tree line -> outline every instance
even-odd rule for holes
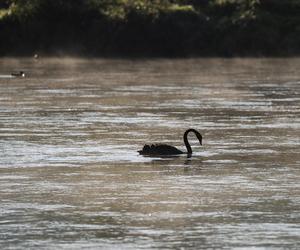
[[[175,57],[198,56],[292,56],[300,54],[300,0],[156,0],[0,0],[0,55],[30,55],[35,53],[54,54],[60,53],[95,56],[160,56]]]

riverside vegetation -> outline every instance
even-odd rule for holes
[[[160,56],[175,57],[198,56],[291,56],[300,54],[300,0],[156,0],[0,0],[0,55],[30,55],[34,53],[49,54],[69,54],[97,56]]]

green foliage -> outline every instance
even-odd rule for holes
[[[11,53],[19,54],[40,51],[46,53],[51,53],[60,50],[72,53],[82,53],[96,55],[161,55],[165,56],[216,55],[228,56],[241,55],[287,55],[300,53],[300,0],[153,0],[0,0],[0,54]]]

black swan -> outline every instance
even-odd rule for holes
[[[193,129],[189,129],[185,131],[183,138],[185,145],[187,149],[187,152],[184,152],[172,146],[164,144],[159,144],[145,145],[142,150],[138,150],[139,154],[151,156],[151,155],[155,156],[160,155],[173,155],[186,154],[189,156],[193,155],[192,154],[192,149],[188,141],[188,135],[191,131],[195,134],[198,139],[200,143],[201,146],[202,144],[202,137],[200,133],[197,130]]]
[[[17,72],[15,72],[11,73],[11,76],[16,77],[25,77],[25,72],[21,71]]]

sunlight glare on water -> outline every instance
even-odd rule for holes
[[[300,73],[300,59],[241,59],[127,60],[56,58],[24,59],[2,58],[0,62],[0,212],[0,249],[80,249],[84,248],[119,249],[202,249],[206,248],[229,249],[299,249],[300,243]],[[199,145],[193,135],[189,137],[194,153],[190,159],[185,156],[160,158],[142,157],[137,152],[146,143],[163,142],[185,150],[182,138],[184,131],[191,127],[199,130],[203,136],[203,146]],[[26,71],[26,78],[10,78],[10,72],[20,70]]]

